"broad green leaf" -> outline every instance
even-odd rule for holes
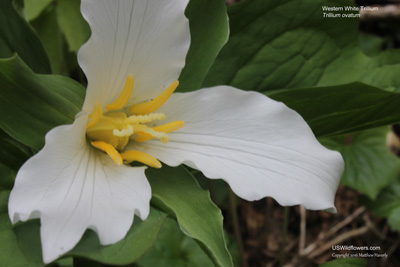
[[[17,224],[19,225],[14,226],[13,230],[18,241],[18,248],[15,248],[15,250],[20,250],[23,254],[25,258],[36,265],[41,266],[46,265],[42,261],[42,254],[40,236],[40,223],[38,219],[32,220],[25,223]]]
[[[213,266],[212,262],[206,254],[201,249],[197,243],[192,239],[184,235],[175,221],[171,219],[168,219],[163,226],[152,249],[137,263],[139,266],[146,267],[168,267],[172,266],[177,267],[188,267],[186,266],[196,267]]]
[[[35,19],[43,12],[46,7],[50,5],[53,1],[54,0],[24,0],[25,11],[28,21],[34,20]]]
[[[83,43],[87,41],[89,37],[91,32],[88,23],[84,19],[80,11],[80,0],[57,0],[57,8],[58,20],[60,27],[66,38],[68,44],[71,51],[77,52]]]
[[[60,30],[58,23],[57,17],[56,6],[52,6],[45,10],[38,18],[31,22],[32,25],[35,29],[42,41],[50,60],[53,74],[66,74],[67,72],[64,55],[64,46],[63,37]]]
[[[5,132],[0,129],[0,142],[1,146],[0,155],[0,162],[8,167],[13,170],[18,170],[21,166],[29,157],[33,155],[31,149],[27,147],[10,137]]]
[[[374,87],[359,83],[350,84],[338,86],[306,88],[301,89],[276,91],[269,93],[268,96],[278,101],[282,101],[289,107],[298,112],[305,119],[312,129],[315,135],[319,137],[343,134],[390,124],[400,121],[400,93],[388,92]]]
[[[50,63],[44,48],[36,34],[32,28],[15,10],[12,5],[12,0],[0,0],[0,58],[10,58],[14,53],[18,53],[21,59],[36,73],[51,73]],[[3,89],[3,83],[0,83]]]
[[[210,191],[210,196],[213,201],[217,206],[221,207],[225,207],[227,203],[227,199],[229,194],[230,187],[229,186],[226,182],[221,179],[216,180],[207,178],[202,172],[195,170],[191,169],[190,171],[197,181],[202,188]]]
[[[151,185],[153,194],[152,203],[176,218],[182,231],[190,237],[196,240],[209,256],[216,266],[222,266],[224,267],[233,266],[231,257],[226,247],[223,233],[222,216],[221,212],[213,203],[210,198],[209,193],[201,189],[194,177],[188,171],[182,167],[178,167],[172,168],[164,165],[161,170],[149,169],[145,172]]]
[[[0,162],[0,190],[11,190],[12,186],[13,186],[16,175],[17,172],[14,170],[5,165],[4,163]]]
[[[87,231],[76,247],[65,256],[77,256],[86,258],[108,264],[115,264],[119,265],[128,264],[136,261],[141,257],[152,247],[161,228],[167,216],[166,214],[152,207],[148,218],[142,222],[136,217],[133,225],[124,239],[113,245],[105,246],[100,245],[97,235],[91,231]]]
[[[171,219],[167,219],[162,228],[153,247],[151,249],[146,255],[137,262],[137,265],[143,267],[151,267],[155,266],[160,267],[168,267],[172,266],[177,267],[188,267],[186,266],[194,267],[213,266],[213,263],[200,247],[194,240],[183,234],[177,223]],[[239,253],[237,245],[234,243],[233,238],[228,235],[225,235],[228,244],[228,248],[232,255],[234,260],[235,266],[239,266]]]
[[[19,15],[24,18],[26,15],[25,16],[24,5],[24,0],[12,0],[12,2],[14,9],[19,13],[17,14],[21,14]]]
[[[182,92],[195,90],[199,88],[210,67],[221,49],[228,39],[229,30],[228,19],[226,12],[226,8],[225,1],[221,0],[191,0],[186,10],[185,14],[189,18],[191,37],[191,45],[186,58],[186,64],[179,78],[180,84],[177,90]]]
[[[385,40],[382,38],[378,36],[366,34],[367,33],[360,32],[359,35],[359,39],[360,47],[365,54],[371,56],[375,56],[381,53],[383,45]]]
[[[82,85],[66,77],[49,75],[41,75],[33,73],[22,61],[18,56],[11,57],[13,58],[0,60],[0,84],[2,85],[0,93],[0,127],[9,135],[24,144],[38,150],[44,145],[44,137],[47,132],[54,127],[59,125],[72,123],[76,114],[80,111],[83,101],[85,91]]]
[[[1,146],[0,155],[0,191],[1,188],[10,190],[12,188],[17,171],[28,158],[33,154],[30,148],[25,146],[9,136],[3,131],[0,128],[0,148]]]
[[[366,259],[356,258],[341,258],[343,259],[339,259],[327,262],[318,266],[322,267],[366,267],[367,265],[367,261]]]
[[[221,51],[204,82],[202,86],[206,87],[223,84],[231,85],[244,90],[251,90],[263,92],[271,90],[320,86],[328,86],[356,82],[361,82],[386,89],[400,89],[400,81],[397,76],[400,71],[400,50],[388,50],[375,55],[366,56],[359,45],[358,18],[324,18],[322,6],[353,6],[355,1],[347,0],[245,0],[228,8],[231,30],[230,39]],[[349,14],[358,12],[343,12],[337,12]]]
[[[375,200],[363,199],[367,206],[374,214],[374,215],[388,218],[388,221],[393,230],[400,231],[400,175],[390,185],[380,192],[379,196]]]
[[[324,139],[320,140],[322,144],[329,148],[340,151],[345,161],[345,168],[341,182],[345,185],[364,193],[371,198],[375,199],[379,192],[391,182],[396,176],[400,168],[400,160],[390,152],[386,144],[386,135],[389,129],[385,127],[349,135],[342,137],[337,137],[329,139]]]
[[[390,214],[388,218],[388,222],[392,229],[398,231],[400,231],[400,207],[396,208],[398,209],[393,210]]]
[[[39,234],[39,224],[37,220],[31,222],[27,224],[17,226],[14,230],[8,216],[7,207],[9,192],[7,191],[0,191],[0,262],[0,266],[15,267],[35,267],[44,266],[41,259],[40,241]],[[19,235],[25,237],[25,243],[18,239]]]

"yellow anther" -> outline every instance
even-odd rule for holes
[[[92,120],[87,124],[86,130],[87,129],[92,128],[93,126],[97,124],[97,123],[100,119],[102,116],[102,107],[100,103],[101,102],[97,102],[95,106],[94,105],[94,110],[92,114],[91,114],[87,117]]]
[[[106,108],[108,111],[122,109],[127,103],[132,93],[134,85],[134,79],[132,75],[128,75],[127,79],[122,92],[118,98],[112,103],[107,105]]]
[[[157,132],[161,132],[166,134],[177,130],[184,126],[184,122],[182,121],[175,121],[166,124],[154,127],[151,129]],[[156,137],[148,133],[142,132],[137,132],[135,138],[133,139],[137,142],[142,142],[150,140]]]
[[[175,80],[172,84],[157,97],[151,101],[138,104],[132,106],[129,110],[131,112],[135,114],[136,115],[145,115],[151,113],[155,111],[163,105],[169,98],[175,90],[179,84],[179,82]]]
[[[157,168],[161,168],[162,165],[161,164],[157,159],[145,153],[138,151],[127,151],[121,154],[121,155],[123,159],[124,160],[128,162],[137,161],[147,165],[151,167]]]
[[[181,121],[176,121],[152,128],[146,124],[150,123],[157,120],[165,120],[166,116],[162,113],[152,113],[163,105],[169,98],[178,86],[179,82],[175,81],[156,98],[148,102],[142,103],[133,106],[128,110],[134,115],[127,117],[126,110],[122,110],[126,105],[131,97],[134,85],[133,75],[129,75],[126,80],[125,84],[120,96],[112,103],[105,107],[107,111],[103,116],[103,108],[99,102],[95,104],[93,113],[89,115],[89,121],[87,125],[86,135],[91,141],[92,146],[106,153],[117,165],[121,165],[125,162],[128,163],[134,161],[140,162],[155,168],[161,168],[161,163],[155,158],[145,153],[138,151],[128,151],[121,153],[128,144],[129,140],[141,142],[155,138],[159,139],[163,144],[169,141],[168,133],[179,129],[185,124]]]
[[[123,164],[123,160],[119,152],[111,145],[105,142],[101,141],[94,141],[90,143],[92,144],[92,145],[102,151],[106,152],[110,157],[118,166]]]
[[[134,115],[127,118],[124,122],[127,124],[139,124],[152,122],[154,120],[165,120],[166,117],[165,114],[161,113],[151,113],[153,114],[143,115]]]
[[[182,121],[175,121],[162,125],[154,127],[152,129],[159,132],[169,133],[177,130],[183,127],[184,126],[184,122]]]

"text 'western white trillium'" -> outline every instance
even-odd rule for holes
[[[96,231],[102,244],[112,244],[124,238],[133,221],[134,213],[144,220],[148,216],[151,188],[145,176],[145,167],[132,167],[127,164],[132,161],[138,161],[153,167],[161,167],[159,160],[170,166],[184,164],[201,171],[209,178],[223,178],[237,195],[247,200],[255,200],[271,195],[282,205],[302,204],[311,209],[334,209],[334,196],[343,168],[343,161],[339,153],[327,150],[319,144],[305,121],[297,113],[257,92],[246,92],[227,86],[202,89],[195,92],[171,94],[178,85],[177,79],[184,64],[190,41],[189,25],[184,13],[188,0],[159,1],[155,0],[82,0],[82,12],[92,30],[92,37],[79,51],[78,60],[88,79],[88,87],[82,111],[72,125],[56,127],[46,135],[46,145],[39,153],[27,161],[19,171],[9,201],[9,214],[13,223],[36,218],[41,219],[41,236],[44,262],[49,263],[74,247],[88,228]]]

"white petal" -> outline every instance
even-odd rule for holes
[[[311,209],[334,209],[334,197],[344,166],[343,159],[338,152],[330,151],[319,144],[306,122],[298,114],[281,103],[274,101],[259,93],[242,91],[226,86],[222,86],[189,93],[176,94],[158,111],[166,113],[168,121],[181,120],[185,121],[185,126],[177,131],[169,134],[170,140],[166,145],[154,140],[140,144],[136,143],[135,147],[159,159],[168,165],[175,166],[182,163],[202,171],[207,178],[223,178],[238,196],[248,200],[257,200],[266,196],[272,196],[282,205],[291,205],[302,204]]]
[[[95,230],[99,236],[100,242],[105,245],[114,243],[124,238],[132,223],[134,212],[144,220],[149,212],[149,203],[151,196],[151,190],[144,173],[144,168],[133,168],[125,166],[117,166],[105,154],[95,150],[86,143],[85,130],[87,118],[81,116],[71,125],[58,127],[50,131],[46,136],[46,145],[39,153],[30,159],[22,166],[17,175],[16,181],[9,200],[9,214],[13,223],[34,218],[41,218],[41,236],[44,262],[48,263],[54,260],[74,247],[80,239],[87,228]]]
[[[132,103],[149,99],[155,97],[168,86],[177,79],[185,63],[185,59],[190,43],[190,34],[188,21],[183,13],[189,0],[170,0],[166,1],[154,0],[82,0],[81,10],[83,15],[90,25],[92,32],[91,38],[80,50],[78,56],[79,63],[88,78],[88,90],[84,110],[89,111],[98,100],[103,106],[115,100],[121,94],[127,75],[133,74],[135,82]]]

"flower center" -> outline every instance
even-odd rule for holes
[[[130,141],[138,142],[142,142],[156,138],[163,143],[167,143],[169,139],[167,134],[184,126],[183,121],[176,121],[158,126],[152,127],[149,124],[159,120],[165,120],[166,116],[162,113],[153,113],[167,101],[179,84],[178,81],[173,82],[167,89],[156,98],[150,101],[133,105],[129,109],[125,108],[132,93],[134,82],[133,76],[128,76],[123,90],[121,94],[113,103],[109,104],[105,107],[106,111],[104,114],[103,109],[99,102],[95,105],[93,113],[89,115],[89,120],[86,130],[86,136],[90,139],[92,146],[108,154],[117,165],[134,161],[140,162],[152,167],[160,168],[161,164],[157,159],[143,152],[132,150],[124,151]]]

